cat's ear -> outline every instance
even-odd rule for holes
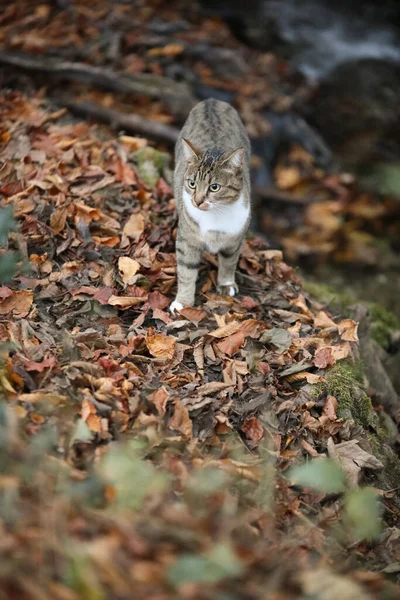
[[[182,138],[183,144],[183,148],[185,157],[187,160],[194,159],[192,158],[198,159],[200,154],[199,150],[188,140],[184,138]]]
[[[244,148],[239,148],[229,153],[223,158],[222,163],[223,164],[228,165],[235,168],[242,168],[244,163]]]

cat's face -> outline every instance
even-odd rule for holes
[[[187,165],[184,181],[185,191],[189,194],[193,205],[200,210],[210,210],[231,204],[239,198],[243,185],[243,171],[244,149],[240,148],[232,152],[224,152],[218,149],[208,150],[204,153],[200,153],[189,141],[183,140]]]

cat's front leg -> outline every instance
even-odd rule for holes
[[[220,251],[218,255],[219,262],[217,284],[218,293],[225,295],[234,296],[238,293],[238,287],[235,281],[235,273],[242,245],[242,239],[237,244]]]
[[[176,244],[177,273],[178,287],[177,296],[170,306],[171,312],[175,313],[180,310],[185,306],[193,306],[195,299],[195,292],[196,284],[202,253],[201,249],[190,244],[188,240],[179,235]]]

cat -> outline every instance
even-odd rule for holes
[[[218,254],[219,264],[217,282],[218,293],[233,296],[239,291],[235,279],[235,272],[241,249],[250,221],[251,212],[250,163],[251,151],[250,142],[244,126],[236,110],[230,104],[214,99],[208,99],[196,105],[191,111],[180,133],[175,149],[174,191],[179,219],[176,246],[178,288],[176,297],[169,308],[174,314],[186,306],[194,306],[195,289],[202,252],[207,251]]]

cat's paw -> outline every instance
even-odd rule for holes
[[[170,312],[174,315],[178,315],[180,310],[184,309],[183,308],[183,305],[179,302],[176,300],[174,300],[171,304],[169,308]]]
[[[236,283],[234,282],[226,282],[226,283],[218,285],[217,290],[219,294],[233,297],[234,296],[239,292],[238,287]]]

